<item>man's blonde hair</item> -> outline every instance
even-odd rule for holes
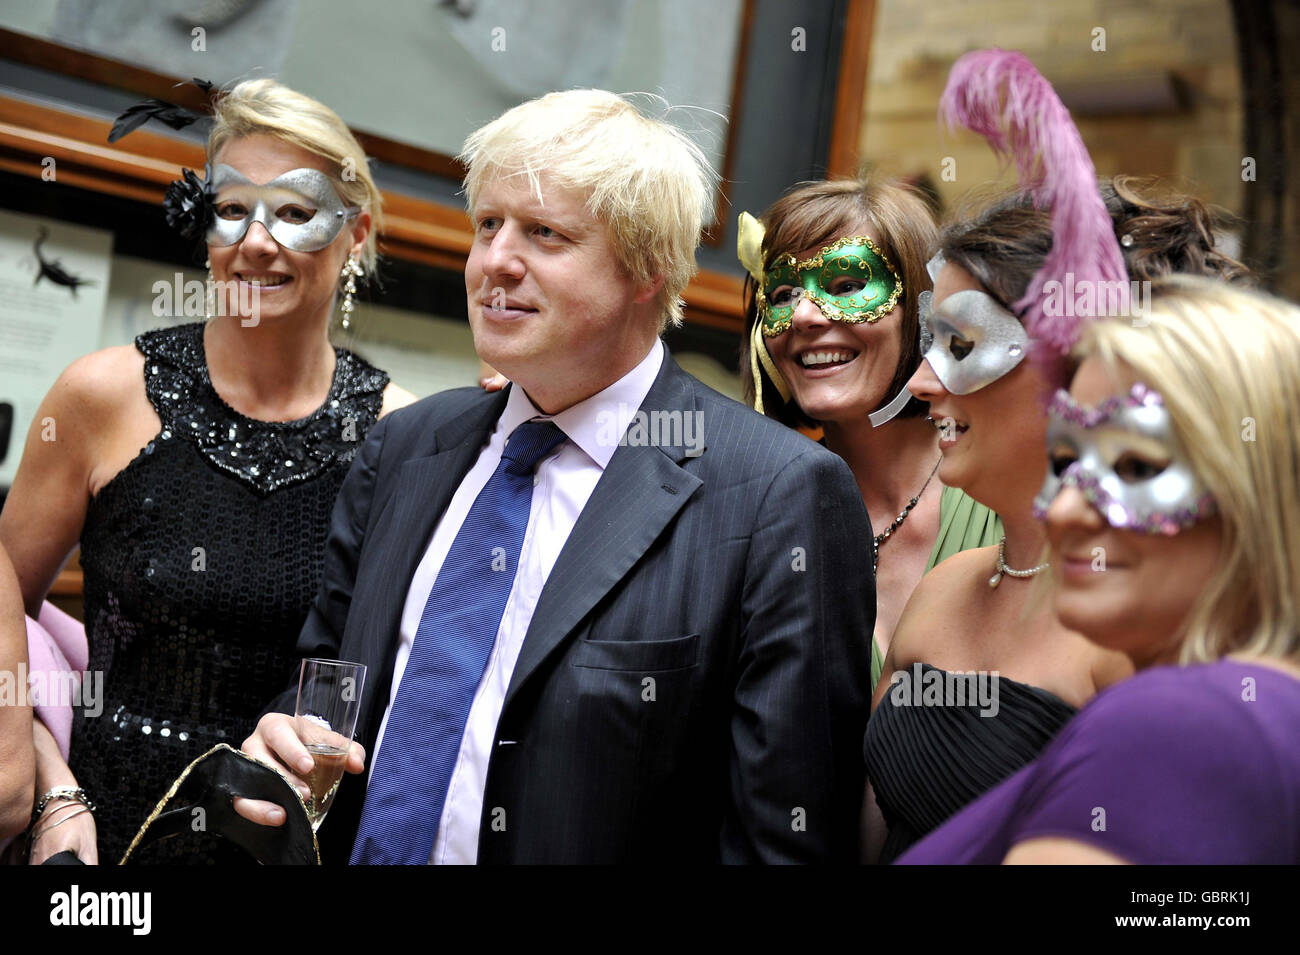
[[[1161,394],[1170,413],[1173,429],[1193,468],[1217,502],[1224,533],[1221,562],[1190,611],[1182,634],[1181,659],[1184,663],[1213,661],[1232,651],[1300,661],[1300,428],[1300,308],[1276,298],[1202,278],[1175,275],[1155,283],[1148,324],[1114,319],[1096,322],[1087,330],[1074,355],[1080,359],[1094,354],[1113,370],[1122,362],[1132,367],[1138,379]]]
[[[711,219],[713,191],[718,180],[698,146],[668,122],[645,115],[624,97],[598,89],[551,93],[515,107],[469,136],[459,158],[469,167],[463,183],[471,215],[483,183],[500,178],[525,176],[534,194],[541,198],[541,181],[587,194],[587,211],[606,225],[620,265],[640,284],[662,275],[664,282],[657,298],[661,332],[668,324],[681,325],[681,295],[695,271],[695,251],[704,224]]]
[[[342,119],[327,106],[272,79],[264,78],[240,82],[216,101],[214,112],[216,123],[209,136],[207,154],[211,161],[229,141],[250,135],[266,134],[323,158],[333,165],[332,177],[343,201],[371,214],[371,227],[360,262],[368,274],[374,271],[378,257],[377,237],[382,230],[382,197],[372,177],[365,152]]]

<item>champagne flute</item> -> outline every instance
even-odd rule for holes
[[[344,770],[357,719],[366,670],[365,665],[329,659],[307,658],[302,661],[295,716],[296,732],[315,762],[306,779],[311,792],[304,802],[314,832],[319,828],[331,806]]]

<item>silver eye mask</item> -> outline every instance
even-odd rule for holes
[[[344,226],[360,212],[359,208],[345,205],[328,176],[319,170],[307,168],[294,169],[264,184],[255,184],[227,164],[217,164],[212,171],[211,188],[214,199],[214,216],[206,235],[207,243],[220,247],[231,246],[242,240],[253,222],[260,222],[281,247],[300,252],[313,252],[325,248],[335,239]],[[242,215],[222,215],[223,208],[229,213],[236,212],[235,204],[242,208]]]
[[[919,296],[922,321],[932,337],[932,343],[924,355],[947,392],[958,395],[966,395],[981,389],[1007,374],[1021,362],[1027,353],[1028,335],[1019,320],[987,293],[979,290],[962,290],[947,297],[938,309],[932,309],[932,295],[928,291]],[[927,266],[933,279],[945,264],[941,256],[935,256]]]
[[[1217,512],[1215,503],[1188,464],[1175,437],[1170,416],[1159,394],[1137,383],[1126,398],[1111,397],[1092,410],[1077,404],[1064,389],[1057,392],[1050,405],[1047,444],[1049,455],[1048,476],[1033,505],[1035,516],[1042,521],[1062,487],[1077,487],[1112,527],[1146,533],[1174,534]],[[1056,462],[1073,457],[1072,461],[1058,472]],[[1136,456],[1125,460],[1130,451]],[[1169,462],[1160,469],[1159,461]]]

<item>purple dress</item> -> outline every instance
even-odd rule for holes
[[[1134,864],[1300,864],[1300,680],[1272,668],[1224,659],[1211,664],[1152,668],[1105,690],[1080,711],[1038,759],[964,809],[901,857],[899,864],[999,864],[1014,845],[1038,837],[1066,837],[1103,850]]]

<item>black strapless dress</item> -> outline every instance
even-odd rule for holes
[[[214,391],[207,370],[201,323],[143,333],[134,343],[145,357],[145,390],[163,425],[159,434],[91,500],[81,540],[86,630],[90,647],[89,670],[103,672],[102,713],[75,710],[69,765],[95,803],[100,863],[116,864],[165,790],[191,761],[219,742],[239,747],[267,703],[292,682],[297,664],[295,642],[319,587],[331,509],[355,452],[379,414],[388,375],[346,350],[336,349],[336,370],[327,401],[307,419],[282,423],[255,421],[232,410]],[[151,847],[148,861],[191,862],[234,861],[212,841],[184,839]]]
[[[990,678],[983,706],[973,694],[951,697],[945,705],[915,705],[913,669],[906,670],[908,685],[891,687],[867,723],[864,747],[868,775],[889,831],[879,862],[889,864],[909,847],[982,794],[1033,760],[1075,714],[1077,709],[1046,690],[1004,678]],[[921,688],[949,675],[943,670],[920,663]],[[987,701],[997,699],[996,715],[981,716],[981,710],[993,711]]]

